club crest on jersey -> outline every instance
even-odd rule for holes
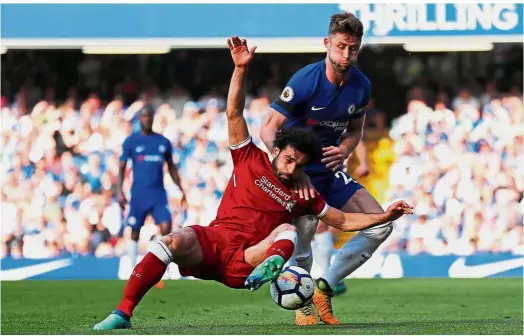
[[[355,105],[350,105],[348,109],[348,114],[351,115],[354,113],[355,113],[356,109]]]
[[[160,145],[159,147],[159,151],[160,153],[164,153],[166,151],[166,147],[164,145]]]
[[[280,99],[284,102],[290,102],[294,97],[294,91],[291,87],[287,86],[289,87],[285,87],[280,97]]]
[[[291,213],[293,208],[297,203],[297,201],[295,200],[288,200],[286,203],[286,210]]]

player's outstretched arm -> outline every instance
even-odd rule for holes
[[[229,141],[231,146],[239,145],[249,137],[249,133],[247,123],[243,115],[245,100],[245,83],[247,75],[247,70],[248,64],[252,61],[256,46],[249,50],[245,39],[241,40],[238,37],[234,36],[227,41],[235,67],[231,80],[229,90],[227,104],[227,115],[228,123]]]
[[[379,225],[391,222],[399,218],[404,215],[413,213],[412,206],[403,201],[397,201],[388,207],[388,209],[383,213],[374,214],[358,213],[346,213],[331,207],[329,209],[324,216],[320,217],[320,219],[329,225],[345,232],[358,231],[370,228]]]

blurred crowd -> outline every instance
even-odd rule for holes
[[[213,219],[233,168],[228,145],[224,110],[225,102],[222,98],[205,96],[197,102],[192,101],[183,91],[176,97],[144,96],[126,108],[121,100],[115,100],[103,107],[96,95],[92,95],[76,109],[72,100],[58,106],[41,101],[25,114],[15,105],[4,104],[1,117],[2,137],[2,256],[37,258],[53,257],[64,253],[91,254],[101,257],[123,254],[131,231],[123,225],[126,213],[121,211],[115,197],[121,146],[127,135],[140,131],[137,113],[145,103],[152,103],[156,109],[153,129],[173,142],[175,159],[187,197],[188,207],[180,208],[181,193],[167,173],[164,178],[173,215],[173,228],[193,224],[207,225]],[[258,134],[270,101],[266,98],[250,98],[245,112],[250,129],[258,144],[263,146]],[[140,236],[140,248],[145,251],[150,238],[158,233],[152,218],[148,218]],[[129,191],[132,180],[129,167],[123,190]]]
[[[524,205],[523,192],[524,188],[523,107],[522,92],[498,94],[494,86],[489,86],[483,96],[475,97],[467,90],[463,90],[450,102],[445,95],[440,96],[433,106],[428,106],[423,99],[415,99],[409,102],[407,113],[394,121],[389,134],[394,141],[393,150],[397,159],[390,169],[388,199],[404,199],[415,206],[415,216],[404,217],[396,222],[394,231],[383,247],[388,251],[406,250],[410,255],[425,252],[436,255],[449,254],[467,255],[477,252],[510,252],[518,254],[524,254],[523,227]]]
[[[10,52],[2,56],[1,141],[2,188],[1,193],[1,256],[44,258],[67,254],[93,254],[100,257],[123,255],[130,230],[123,225],[126,213],[121,210],[115,198],[121,146],[128,134],[139,131],[137,113],[144,104],[152,104],[156,110],[154,129],[172,141],[175,159],[187,197],[188,207],[180,208],[181,193],[166,172],[165,182],[173,215],[173,228],[191,224],[206,225],[213,219],[233,167],[229,153],[224,110],[231,63],[228,51],[212,53],[208,51],[179,51],[159,56],[95,57],[67,52]],[[368,126],[379,132],[386,130],[389,118],[405,110],[404,96],[408,98],[407,113],[394,120],[390,132],[396,159],[390,171],[387,200],[403,198],[416,206],[416,215],[397,221],[393,234],[383,246],[384,250],[439,254],[455,253],[466,254],[481,251],[522,253],[523,191],[522,98],[519,86],[513,86],[513,74],[522,74],[522,62],[507,68],[508,58],[501,61],[503,68],[493,67],[494,74],[507,74],[497,79],[510,94],[500,94],[491,82],[478,94],[463,90],[450,98],[443,92],[434,94],[422,80],[440,74],[433,82],[440,83],[451,75],[434,69],[454,69],[442,66],[428,67],[436,61],[443,62],[454,55],[416,57],[392,48],[381,50],[365,48],[359,60],[359,66],[371,79],[377,104],[373,100],[368,108]],[[304,64],[318,60],[318,55],[294,55],[292,59],[284,55],[261,55],[250,73],[249,93],[245,112],[254,141],[265,149],[259,138],[259,131],[270,101],[277,97],[291,74]],[[141,233],[139,245],[142,252],[158,230],[149,217]],[[417,60],[429,66],[418,66],[419,72],[408,71]],[[128,170],[123,190],[130,191],[131,176]],[[390,59],[397,59],[396,66],[391,66]],[[405,83],[407,72],[413,80]],[[458,92],[452,85],[447,92]],[[449,82],[459,83],[453,76]]]

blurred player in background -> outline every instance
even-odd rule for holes
[[[293,255],[296,239],[296,228],[288,222],[302,215],[315,216],[344,231],[353,231],[378,225],[411,213],[411,207],[402,201],[397,202],[390,206],[387,211],[375,214],[344,213],[328,206],[320,194],[308,200],[298,198],[289,188],[294,185],[296,178],[301,175],[306,164],[321,156],[320,142],[312,132],[302,129],[287,129],[280,132],[276,137],[272,152],[275,159],[271,162],[267,154],[253,143],[243,114],[245,101],[245,85],[248,65],[252,60],[256,47],[249,50],[246,41],[233,36],[228,43],[235,66],[230,85],[227,110],[229,141],[234,168],[216,217],[207,227],[196,225],[183,228],[163,237],[160,241],[151,246],[151,250],[135,268],[126,286],[121,304],[106,319],[94,326],[94,330],[111,330],[131,327],[130,319],[136,306],[149,289],[160,280],[171,261],[178,265],[182,275],[217,281],[231,288],[241,288],[258,289],[263,284],[276,278],[280,273],[286,261]]]
[[[332,15],[328,35],[324,40],[327,53],[326,59],[307,66],[298,71],[290,80],[280,96],[271,106],[271,110],[261,131],[261,137],[268,149],[272,150],[272,143],[277,131],[284,127],[309,127],[320,137],[323,147],[323,158],[308,165],[298,182],[296,188],[300,196],[308,199],[315,196],[315,189],[326,199],[327,203],[345,212],[379,213],[384,211],[371,194],[342,170],[343,163],[357,147],[362,137],[365,118],[365,108],[370,99],[371,85],[367,77],[354,66],[361,46],[363,31],[363,25],[357,17],[349,12]],[[333,262],[316,282],[317,289],[313,301],[321,320],[327,324],[339,324],[333,313],[331,301],[333,290],[339,282],[366,262],[380,245],[391,233],[393,225],[389,224],[360,232],[341,248]],[[319,220],[310,216],[298,219],[296,223],[299,240],[296,251],[291,263],[310,271],[312,263],[311,241],[315,233]],[[296,325],[309,325],[318,323],[311,304],[296,312]]]
[[[163,180],[164,172],[163,167],[166,162],[169,174],[182,193],[181,204],[185,204],[185,195],[180,182],[178,171],[172,157],[172,146],[169,140],[160,134],[153,132],[154,109],[147,104],[139,111],[140,133],[133,134],[126,138],[124,142],[120,159],[119,176],[117,190],[118,200],[123,211],[128,203],[123,190],[123,185],[128,159],[132,160],[133,181],[131,191],[131,197],[127,221],[127,225],[131,227],[132,231],[127,251],[132,268],[136,265],[138,254],[138,243],[140,231],[144,224],[146,218],[150,213],[159,227],[162,236],[167,235],[171,232],[172,213],[168,204],[168,199]],[[159,282],[158,287],[163,287],[163,282]]]

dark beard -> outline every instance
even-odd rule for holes
[[[345,74],[346,73],[351,69],[352,65],[351,63],[347,68],[340,66],[340,65],[333,61],[329,54],[328,53],[328,58],[331,64],[337,73],[341,74]]]
[[[279,175],[275,163],[277,161],[280,154],[278,154],[271,163],[274,175],[279,181],[287,187],[289,187],[293,186],[293,179],[292,179],[285,181],[282,180]]]

